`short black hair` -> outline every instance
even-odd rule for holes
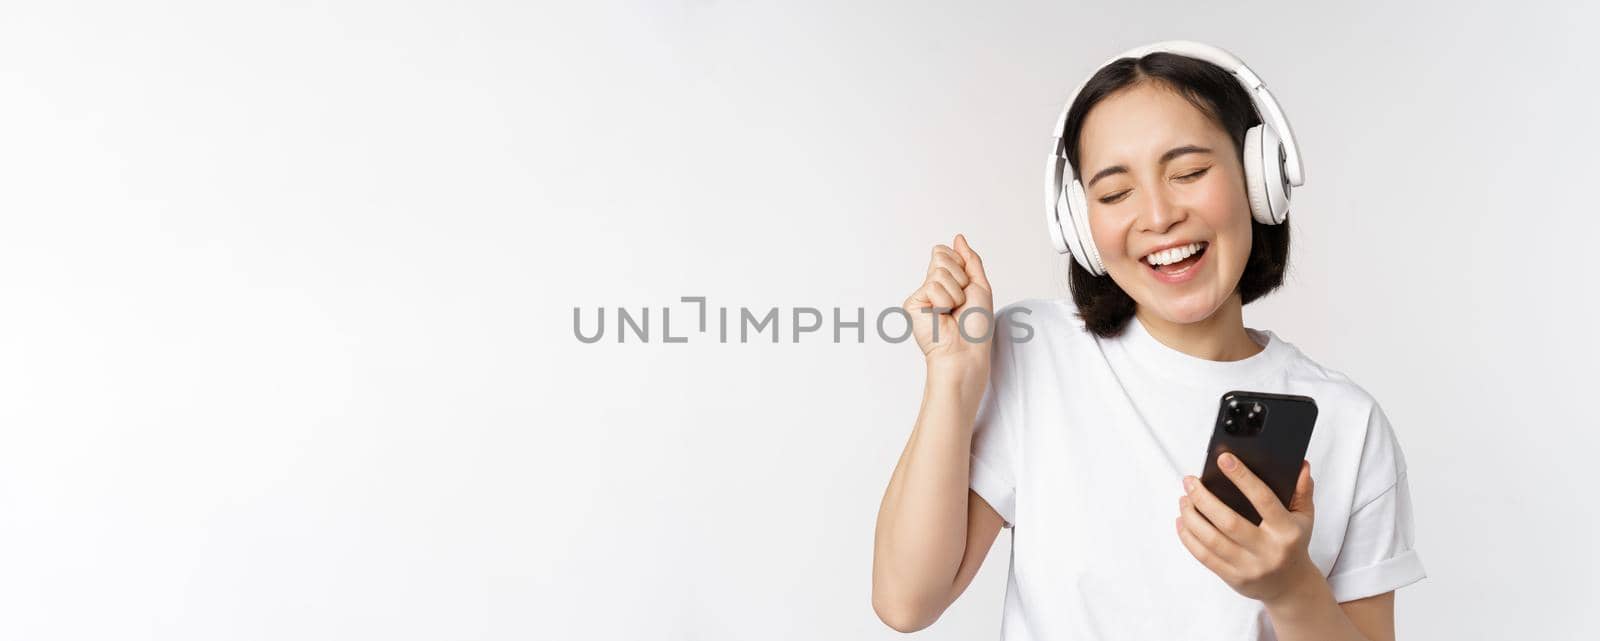
[[[1121,58],[1101,68],[1083,87],[1068,111],[1063,134],[1067,157],[1075,171],[1079,166],[1079,140],[1084,121],[1091,108],[1110,95],[1143,82],[1156,82],[1182,95],[1228,133],[1241,157],[1246,131],[1261,122],[1250,96],[1229,71],[1209,62],[1172,53],[1156,52],[1137,58]],[[1081,319],[1092,333],[1104,337],[1118,336],[1134,316],[1136,302],[1107,275],[1095,276],[1075,261],[1069,261],[1069,286]],[[1287,220],[1277,225],[1266,225],[1252,219],[1252,249],[1237,287],[1243,303],[1248,304],[1281,286],[1289,255],[1290,231]]]

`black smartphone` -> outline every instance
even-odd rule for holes
[[[1229,391],[1222,396],[1201,479],[1207,489],[1242,516],[1259,526],[1262,518],[1249,500],[1218,467],[1218,455],[1230,451],[1276,494],[1280,502],[1287,506],[1293,494],[1318,413],[1315,401],[1307,396],[1240,391]]]

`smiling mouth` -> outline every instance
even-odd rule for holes
[[[1152,253],[1142,260],[1150,269],[1173,276],[1182,274],[1199,262],[1201,257],[1209,247],[1209,243],[1202,241],[1184,246]]]

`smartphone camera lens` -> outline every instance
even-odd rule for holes
[[[1247,399],[1242,401],[1236,398],[1229,398],[1226,403],[1222,418],[1222,429],[1229,434],[1249,436],[1260,433],[1264,427],[1267,408],[1261,402]]]
[[[1259,403],[1251,403],[1248,412],[1245,416],[1245,423],[1250,433],[1259,433],[1264,426],[1265,420],[1265,408]]]

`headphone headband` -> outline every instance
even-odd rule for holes
[[[1258,113],[1266,123],[1278,133],[1284,148],[1284,175],[1291,186],[1302,186],[1304,181],[1302,163],[1297,144],[1287,119],[1275,98],[1256,74],[1234,55],[1218,47],[1193,41],[1173,40],[1145,45],[1131,49],[1109,59],[1097,67],[1096,71],[1122,58],[1140,58],[1148,54],[1158,52],[1172,53],[1209,62],[1229,71],[1250,95]],[[1056,142],[1054,154],[1061,159],[1060,170],[1067,167],[1063,135],[1068,114],[1078,95],[1094,75],[1090,73],[1078,86],[1068,98],[1059,116],[1054,130]],[[1053,180],[1058,188],[1061,181],[1071,179],[1059,177]]]

